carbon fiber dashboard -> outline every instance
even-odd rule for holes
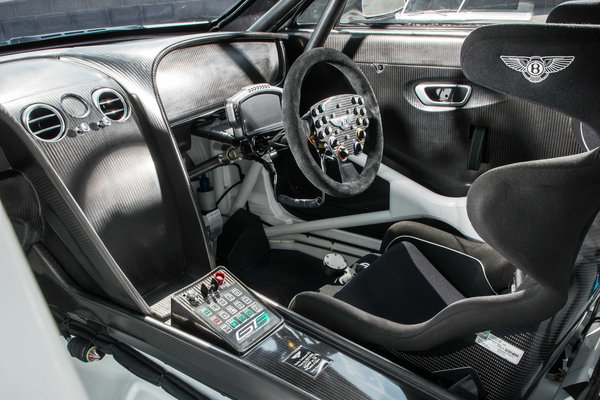
[[[283,78],[282,35],[266,34],[224,34],[220,33],[126,41],[98,45],[43,51],[0,58],[0,143],[12,167],[23,171],[34,184],[46,211],[44,217],[85,271],[109,298],[121,304],[164,319],[168,317],[167,311],[152,307],[154,302],[209,271],[214,265],[209,253],[201,221],[177,144],[170,129],[170,121],[191,117],[205,108],[224,102],[227,97],[248,83],[269,81],[274,83]],[[42,104],[56,110],[66,125],[66,134],[58,140],[42,141],[27,131],[21,120],[24,110],[33,104]],[[126,118],[104,127],[101,122],[104,116],[92,94],[100,88],[115,90],[127,104]],[[77,117],[65,106],[64,98],[70,96],[69,103],[87,109]],[[90,128],[81,132],[83,122]]]
[[[187,119],[210,107],[222,106],[224,100],[238,92],[240,88],[251,84],[267,82],[271,84],[276,84],[283,80],[283,69],[282,54],[276,43],[251,41],[240,43],[217,43],[177,49],[165,55],[158,64],[156,74],[156,85],[168,119],[172,123]]]

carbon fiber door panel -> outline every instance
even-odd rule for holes
[[[570,118],[552,110],[500,94],[468,82],[461,71],[459,58],[461,45],[469,31],[460,29],[416,28],[399,30],[373,30],[359,29],[332,32],[325,45],[341,50],[357,62],[373,86],[382,114],[385,139],[384,163],[423,185],[442,195],[457,197],[465,196],[471,183],[487,170],[503,165],[522,161],[555,157],[578,153],[584,150],[572,131],[573,124]],[[415,93],[415,86],[421,83],[464,83],[473,87],[471,98],[463,107],[441,107],[427,106],[420,102]],[[466,166],[471,145],[470,136],[475,125],[487,128],[487,139],[484,144],[482,162],[479,170],[469,170]],[[306,32],[296,32],[297,36],[306,37]],[[373,193],[372,196],[385,196],[385,193]]]

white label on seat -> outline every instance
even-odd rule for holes
[[[499,356],[515,365],[519,363],[524,353],[524,351],[501,339],[490,333],[490,331],[486,331],[478,333],[475,342],[480,345]]]

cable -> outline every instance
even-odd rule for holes
[[[230,191],[238,185],[242,183],[242,180],[240,180],[228,188],[219,198],[216,202],[217,207],[219,204]]]

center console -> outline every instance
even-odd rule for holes
[[[172,306],[172,324],[188,331],[208,334],[216,338],[231,349],[241,354],[251,349],[282,324],[282,317],[254,296],[249,289],[238,280],[225,268],[219,267],[192,284],[175,293],[171,298]]]

